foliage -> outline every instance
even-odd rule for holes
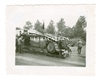
[[[45,25],[43,21],[42,29],[45,30]]]
[[[45,25],[43,21],[43,25],[38,19],[34,25],[34,29],[42,33],[47,33],[55,35],[56,34],[66,37],[67,37],[72,40],[71,42],[73,45],[76,44],[78,38],[80,38],[84,40],[85,42],[86,40],[86,28],[87,24],[85,16],[80,16],[77,21],[75,25],[72,27],[66,26],[65,23],[64,19],[62,17],[57,24],[56,23],[58,30],[58,32],[57,30],[55,34],[55,28],[53,20],[51,20],[49,24],[45,30]],[[27,21],[25,27],[24,25],[24,29],[27,29],[28,30],[33,27],[31,22],[29,21]],[[16,27],[16,29],[21,29],[18,27]]]
[[[59,22],[57,24],[58,31],[60,31],[60,32],[64,30],[66,26],[65,23],[65,22],[63,18],[61,18]]]
[[[67,27],[63,29],[65,30],[63,30],[61,35],[66,37],[73,38],[73,29],[72,28],[67,26]]]
[[[42,23],[38,20],[37,20],[34,26],[34,29],[42,33],[46,32],[45,31],[44,24],[44,21],[42,26]]]
[[[80,37],[84,39],[85,41],[86,39],[86,33],[84,29],[86,28],[87,24],[86,20],[84,16],[80,16],[76,23],[77,24],[73,27],[74,33],[74,37]]]
[[[72,47],[77,46],[77,41],[78,43],[79,38],[73,38],[69,40],[69,42]],[[83,45],[87,44],[86,43],[85,40],[82,39]]]
[[[55,32],[54,22],[51,20],[48,26],[47,25],[46,33],[53,34],[54,36]]]
[[[73,38],[73,29],[70,27],[65,25],[65,22],[63,18],[62,17],[58,23],[57,22],[58,34],[66,37]]]
[[[31,29],[33,26],[31,22],[29,20],[28,22],[27,20],[26,25],[25,24],[23,28],[27,30]]]

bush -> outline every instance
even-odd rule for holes
[[[77,43],[79,38],[73,38],[69,40],[69,42],[71,46],[72,47],[77,46]],[[86,42],[83,40],[82,39],[83,45],[86,45]]]
[[[72,38],[74,39],[70,39],[69,42],[72,47],[76,46],[77,42],[78,39],[76,38]]]

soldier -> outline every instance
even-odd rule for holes
[[[77,50],[78,54],[81,54],[81,50],[83,45],[83,43],[81,39],[79,39],[77,43]]]
[[[63,40],[59,39],[58,42],[59,54],[59,59],[61,57],[62,51],[61,52],[62,46],[62,41]]]
[[[18,52],[18,35],[16,35],[16,52]]]
[[[20,36],[18,40],[18,47],[19,51],[18,49],[19,53],[21,53],[23,52],[23,45],[24,39],[23,41],[23,36]]]
[[[61,57],[62,52],[61,49],[63,49],[68,50],[69,48],[67,43],[65,39],[63,38],[61,38],[58,42],[59,49],[60,49],[59,53],[59,57]]]

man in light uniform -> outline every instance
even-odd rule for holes
[[[81,54],[81,50],[83,45],[83,43],[81,39],[79,39],[77,43],[77,50],[78,54]]]

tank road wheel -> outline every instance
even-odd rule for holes
[[[55,48],[54,43],[51,43],[51,42],[47,45],[47,49],[49,53],[54,53],[55,52]]]

